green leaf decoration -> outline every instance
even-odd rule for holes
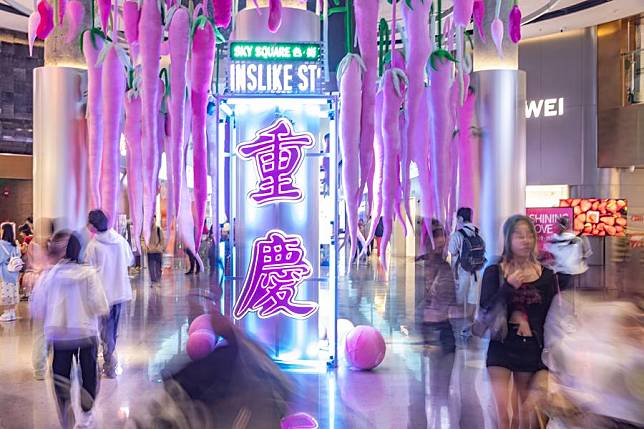
[[[437,60],[443,63],[450,61],[457,63],[457,60],[453,57],[451,53],[443,49],[438,49],[431,54],[430,59],[430,65],[436,72],[438,69],[435,62]]]

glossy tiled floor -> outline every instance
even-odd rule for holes
[[[414,324],[417,284],[422,285],[424,279],[415,277],[415,263],[400,259],[395,261],[387,282],[369,263],[353,269],[351,275],[342,277],[339,289],[339,316],[350,320],[355,324],[370,324],[381,330],[387,342],[387,354],[384,362],[373,372],[354,372],[343,367],[320,374],[295,374],[303,399],[295,407],[299,411],[306,411],[318,419],[321,428],[492,428],[492,405],[484,364],[484,344],[471,344],[465,348],[457,348],[456,353],[445,353],[437,342],[426,342]],[[118,349],[123,372],[116,380],[103,379],[95,408],[99,425],[103,428],[122,428],[124,416],[140,407],[159,388],[159,374],[166,361],[181,351],[185,338],[185,327],[188,315],[195,311],[187,297],[191,290],[198,288],[218,288],[207,275],[187,277],[178,271],[164,274],[162,286],[152,288],[146,275],[133,280],[135,299],[122,317]],[[58,428],[50,381],[33,381],[31,367],[31,325],[26,304],[21,302],[18,321],[0,324],[0,429]]]

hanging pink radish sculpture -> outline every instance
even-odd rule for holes
[[[37,28],[36,32],[38,39],[45,40],[51,33],[53,31],[54,25],[53,19],[54,11],[51,5],[45,0],[40,0],[37,7],[40,18]]]
[[[156,197],[155,179],[153,175],[156,156],[156,150],[158,143],[158,109],[159,103],[158,82],[160,55],[160,48],[163,31],[161,20],[161,6],[158,0],[143,0],[141,15],[139,22],[139,32],[140,55],[142,70],[142,86],[141,90],[142,112],[142,132],[144,203],[143,230],[145,242],[149,243],[152,218],[154,214],[154,208]]]
[[[33,49],[34,43],[37,37],[37,28],[39,27],[40,19],[40,14],[38,11],[34,11],[28,18],[28,36],[29,50],[30,56],[33,56]]]
[[[486,41],[485,32],[483,26],[484,19],[485,15],[485,7],[484,0],[474,0],[473,9],[473,16],[474,22],[480,38],[485,44]]]
[[[421,216],[428,219],[431,215],[428,210],[429,203],[432,197],[429,182],[428,154],[429,142],[429,125],[427,100],[425,94],[425,68],[431,52],[430,34],[428,25],[431,6],[431,2],[424,0],[413,0],[410,7],[404,3],[401,7],[404,19],[408,50],[414,54],[407,56],[406,70],[409,82],[409,87],[406,93],[406,135],[408,146],[408,159],[416,164],[419,175],[419,184],[421,204]],[[403,183],[403,199],[407,205],[410,198],[410,181],[406,179]],[[409,164],[403,163],[403,178],[408,177]]]
[[[399,179],[401,134],[400,129],[400,112],[404,99],[404,94],[401,83],[407,84],[407,78],[402,70],[393,68],[386,71],[382,78],[383,101],[382,118],[383,150],[384,148],[382,193],[383,203],[383,235],[380,248],[380,261],[384,269],[388,269],[386,251],[392,234],[393,224],[396,214],[400,210],[401,188]],[[400,216],[399,220],[404,224],[405,220]]]
[[[269,0],[268,28],[270,32],[275,33],[279,30],[282,22],[282,10],[283,8],[281,0]]]
[[[340,142],[342,154],[342,181],[345,197],[348,222],[346,228],[351,242],[350,255],[351,262],[355,256],[360,233],[358,229],[359,185],[359,156],[361,99],[361,93],[364,65],[359,55],[349,53],[345,56],[338,66],[337,78],[340,90],[340,111],[339,115],[340,125]]]
[[[116,42],[111,42],[106,47],[105,59],[103,64],[101,81],[102,85],[103,143],[100,186],[101,198],[101,207],[107,216],[110,228],[115,227],[117,215],[117,204],[119,187],[120,165],[120,139],[122,131],[124,98],[126,89],[125,66],[121,60]],[[114,3],[114,25],[112,35],[112,40],[116,40],[116,33],[114,29],[118,27],[118,1]]]
[[[354,7],[357,39],[360,50],[360,55],[365,67],[362,83],[362,110],[360,124],[360,196],[364,192],[365,186],[369,186],[368,199],[368,207],[372,205],[373,192],[371,185],[373,181],[374,167],[374,120],[375,98],[377,86],[378,66],[378,47],[377,43],[378,17],[378,0],[355,0]]]
[[[132,88],[127,94],[124,102],[125,114],[125,120],[124,135],[126,143],[126,158],[127,184],[130,217],[132,224],[132,228],[133,240],[138,251],[140,252],[140,248],[142,227],[143,205],[143,179],[141,167],[142,163],[141,136],[141,100],[137,88]]]
[[[139,23],[141,14],[141,10],[139,6],[139,2],[135,0],[126,0],[123,4],[123,16],[125,37],[129,47],[133,64],[138,64],[139,48]]]
[[[112,7],[112,0],[97,0],[98,9],[101,25],[103,32],[107,34],[108,28],[109,19]]]
[[[90,207],[94,209],[101,207],[100,183],[103,147],[103,141],[102,94],[102,70],[103,64],[98,64],[98,60],[100,53],[103,49],[104,41],[103,37],[93,30],[88,30],[83,35],[83,51],[88,70],[88,97],[86,110],[88,134],[88,185],[90,197]]]
[[[477,179],[478,175],[475,155],[476,151],[472,135],[471,128],[473,120],[476,97],[472,89],[468,87],[468,90],[465,101],[459,110],[458,119],[458,142],[459,198],[458,205],[466,207],[476,207]]]
[[[514,44],[518,43],[521,39],[521,20],[522,16],[521,11],[516,0],[510,12],[509,17],[508,23],[509,29],[509,34],[511,39]]]
[[[168,208],[167,221],[170,226],[176,218],[179,206],[182,168],[183,163],[184,133],[186,126],[186,120],[185,116],[188,54],[190,39],[190,17],[188,11],[185,7],[178,7],[170,19],[169,32],[170,56],[170,78],[169,115],[171,120],[169,149],[166,153],[168,184]]]
[[[382,194],[384,154],[382,128],[383,90],[379,89],[376,94],[374,117],[374,172],[372,186],[374,190],[373,199],[371,207],[371,226],[366,241],[368,247],[374,238],[377,226],[382,216],[383,199]]]
[[[496,0],[496,9],[495,18],[491,24],[491,35],[497,51],[497,55],[502,58],[503,56],[503,50],[502,46],[504,33],[504,27],[503,23],[500,18],[501,0]]]
[[[457,26],[464,27],[468,27],[469,23],[472,16],[474,4],[474,0],[454,0],[453,10],[454,22]]]
[[[167,87],[161,77],[158,81],[159,104],[157,109],[158,119],[157,146],[156,144],[154,155],[154,166],[152,176],[153,180],[152,187],[155,190],[155,194],[159,193],[159,174],[162,162],[162,157],[165,149],[166,131],[167,127],[166,122],[165,104],[166,95],[165,91]],[[156,213],[156,199],[155,197],[153,213]],[[166,70],[162,70],[162,74]]]
[[[206,120],[208,97],[211,86],[215,55],[216,42],[214,29],[206,17],[202,15],[195,20],[192,42],[191,75],[192,138],[193,150],[194,183],[195,219],[195,244],[198,252],[201,243],[200,239],[204,223],[207,200],[207,157]]]
[[[81,30],[81,29],[85,15],[85,9],[82,3],[78,0],[72,0],[67,3],[65,13],[65,18],[67,22],[67,32],[66,43],[73,43],[77,38]]]
[[[214,13],[214,23],[216,27],[223,28],[227,28],[232,20],[232,0],[212,0],[213,9]]]

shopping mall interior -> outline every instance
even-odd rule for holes
[[[644,427],[644,0],[638,0],[100,0],[0,0],[0,429],[96,428],[331,429],[631,429]]]

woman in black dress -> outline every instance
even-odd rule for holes
[[[516,214],[506,221],[503,228],[504,238],[504,249],[500,263],[489,266],[484,272],[480,302],[482,309],[492,309],[499,301],[505,304],[507,310],[508,334],[503,341],[490,341],[487,357],[487,366],[497,407],[497,427],[503,429],[510,428],[511,422],[508,410],[508,404],[513,403],[513,420],[518,418],[522,428],[538,427],[533,405],[539,390],[537,386],[546,381],[547,369],[541,358],[544,341],[544,325],[549,308],[557,289],[555,275],[551,270],[541,265],[537,259],[537,237],[534,225],[528,217]],[[509,392],[511,380],[518,397],[518,401],[511,400]]]

